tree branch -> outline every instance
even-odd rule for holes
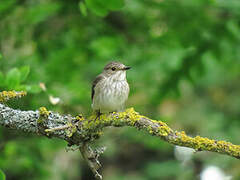
[[[228,155],[240,159],[240,145],[235,145],[229,142],[223,141],[218,141],[198,136],[194,137],[187,136],[183,130],[182,132],[172,130],[167,124],[161,121],[157,121],[141,115],[139,113],[135,112],[133,108],[128,109],[124,112],[105,114],[101,115],[97,120],[95,114],[85,119],[82,115],[74,117],[67,115],[62,115],[49,111],[43,107],[36,111],[27,111],[15,110],[1,103],[11,98],[20,97],[24,94],[13,92],[17,94],[8,97],[6,91],[3,99],[3,91],[0,95],[0,125],[9,128],[42,135],[49,137],[54,137],[65,140],[71,145],[77,145],[79,148],[84,158],[88,163],[96,178],[102,179],[98,171],[100,164],[98,161],[98,157],[103,151],[93,151],[88,144],[88,142],[93,141],[100,137],[104,128],[111,126],[118,127],[127,126],[134,127],[139,130],[143,130],[154,136],[158,136],[161,139],[171,144],[193,148],[197,151],[210,151]]]

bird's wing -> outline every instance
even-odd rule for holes
[[[104,79],[103,75],[98,75],[95,80],[94,80],[92,84],[92,90],[91,97],[92,101],[95,93],[95,87],[99,81],[102,81],[100,80]]]

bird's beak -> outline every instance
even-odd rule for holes
[[[132,68],[129,66],[126,66],[122,69],[124,70],[128,70]]]

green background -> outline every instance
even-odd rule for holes
[[[174,129],[181,130],[192,136],[199,135],[219,140],[226,140],[239,145],[240,118],[240,0],[128,0],[87,0],[83,1],[73,0],[6,0],[0,2],[0,90],[24,90],[28,91],[28,96],[8,103],[12,107],[24,110],[37,109],[41,106],[45,106],[49,109],[64,114],[76,115],[81,112],[86,116],[91,114],[91,83],[95,76],[101,72],[105,64],[113,59],[133,67],[128,73],[128,79],[131,89],[127,107],[134,107],[136,111],[151,118],[164,121]],[[218,166],[226,175],[231,175],[234,180],[240,179],[240,165],[239,160],[215,153],[200,152],[193,155],[191,160],[183,163],[175,158],[173,146],[134,128],[108,128],[101,139],[96,142],[96,146],[108,146],[101,159],[103,166],[102,170],[105,180],[191,180],[199,179],[203,169],[209,166]],[[66,152],[66,143],[56,139],[49,139],[0,127],[0,176],[9,179],[39,180],[80,179],[84,180],[93,179],[91,172],[82,158],[79,152]],[[50,95],[61,99],[57,105],[53,105],[49,100]],[[46,84],[47,92],[40,89],[39,82]]]

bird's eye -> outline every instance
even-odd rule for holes
[[[111,68],[113,72],[114,71],[117,69],[114,67]]]

